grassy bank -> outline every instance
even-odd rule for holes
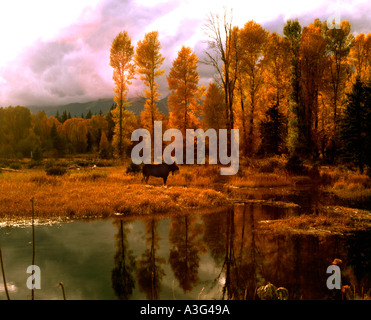
[[[292,216],[281,219],[275,220],[261,221],[259,225],[260,230],[271,233],[290,233],[311,234],[325,236],[329,235],[350,233],[359,230],[371,229],[371,212],[363,210],[356,209],[337,206],[330,206],[328,207],[323,207],[319,214]]]
[[[234,176],[221,176],[218,166],[195,166],[182,165],[178,174],[169,176],[166,189],[162,185],[162,179],[150,177],[149,186],[141,182],[141,174],[126,173],[127,164],[123,164],[116,161],[107,161],[87,159],[64,159],[56,161],[46,161],[36,164],[28,161],[4,162],[0,163],[3,169],[0,175],[0,220],[29,217],[31,209],[30,200],[33,196],[38,216],[46,218],[68,218],[107,217],[117,214],[128,215],[132,214],[144,215],[171,212],[182,212],[188,209],[218,207],[230,205],[236,200],[241,201],[250,199],[253,193],[253,199],[289,202],[290,192],[301,186],[316,186],[325,197],[334,199],[336,205],[344,207],[350,206],[370,210],[371,182],[368,176],[338,167],[314,167],[308,164],[301,174],[292,174],[285,169],[286,158],[271,158],[250,160],[241,164],[238,174]],[[276,223],[277,230],[282,229],[305,230],[304,226],[313,226],[322,230],[339,229],[340,225],[353,228],[357,224],[357,220],[347,221],[348,215],[327,214],[319,216],[307,216],[291,217]],[[50,168],[63,168],[65,174],[61,176],[47,175],[46,171]],[[358,224],[362,227],[367,225]]]
[[[159,179],[155,181],[155,185],[140,184],[141,176],[124,175],[122,168],[115,167],[113,168],[100,168],[81,170],[72,170],[64,176],[47,176],[42,169],[30,169],[19,172],[3,172],[0,177],[0,218],[18,218],[30,216],[30,199],[34,198],[38,217],[50,218],[57,217],[79,218],[88,217],[106,217],[116,214],[148,214],[172,211],[177,212],[191,208],[202,208],[210,206],[220,206],[228,204],[226,198],[222,193],[207,188],[201,189],[193,187],[185,188],[181,186],[171,186],[164,188]]]

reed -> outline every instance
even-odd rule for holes
[[[35,239],[34,222],[34,199],[33,196],[30,200],[32,205],[32,266],[36,265],[35,264]],[[32,286],[31,293],[31,300],[34,300],[34,289]]]
[[[0,259],[1,267],[3,278],[4,288],[7,298],[7,300],[10,300],[10,298],[7,287],[5,272],[4,267],[2,255],[2,251],[0,247]]]
[[[64,283],[63,282],[59,282],[58,286],[60,286],[62,291],[63,296],[63,300],[66,300],[65,290],[64,287]]]

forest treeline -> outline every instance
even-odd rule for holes
[[[152,134],[154,121],[163,121],[163,129],[178,128],[184,135],[187,128],[240,129],[240,157],[265,156],[288,154],[291,158],[331,163],[346,162],[362,170],[371,163],[371,33],[352,35],[350,22],[343,20],[337,28],[317,19],[303,28],[297,20],[288,20],[283,29],[283,35],[265,30],[261,25],[249,20],[242,29],[234,26],[228,16],[209,15],[204,34],[209,45],[201,62],[192,48],[182,46],[167,75],[169,116],[162,114],[156,105],[160,98],[158,78],[165,75],[158,31],[148,32],[135,48],[127,31],[120,32],[113,41],[110,52],[110,65],[113,69],[115,106],[105,115],[101,114],[78,118],[66,115],[46,116],[44,112],[33,114],[25,107],[0,108],[0,157],[37,157],[91,152],[98,153],[104,158],[129,156],[132,145],[130,135],[137,128],[147,128]],[[131,82],[135,77],[141,79],[146,87],[143,95],[146,99],[144,109],[138,117],[130,110],[127,95]],[[214,81],[205,86],[199,84],[198,66],[203,62],[215,70]]]

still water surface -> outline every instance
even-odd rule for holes
[[[260,221],[280,218],[286,215],[297,214],[294,209],[281,208],[258,204],[236,205],[232,210],[205,214],[198,213],[145,219],[113,219],[65,223],[46,226],[35,225],[36,263],[41,268],[41,290],[35,290],[35,299],[63,299],[62,292],[57,283],[64,282],[67,299],[255,299],[255,289],[270,282],[278,287],[282,286],[288,289],[290,299],[328,299],[332,293],[326,288],[326,269],[336,257],[343,260],[342,272],[344,284],[350,284],[360,294],[370,289],[371,271],[371,232],[361,232],[351,236],[276,235],[258,232],[255,228]],[[26,270],[32,260],[32,227],[2,227],[0,231],[0,241],[10,299],[30,299],[30,292],[26,286],[27,276]],[[6,299],[3,282],[0,278],[0,299]]]

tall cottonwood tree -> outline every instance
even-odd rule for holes
[[[316,19],[313,23],[303,29],[301,37],[301,45],[299,54],[301,63],[301,77],[300,81],[301,91],[300,106],[301,104],[300,122],[300,137],[299,137],[301,153],[307,155],[318,156],[318,133],[319,111],[319,95],[323,88],[324,84],[324,73],[328,64],[328,58],[326,54],[326,43],[323,34],[320,21]]]
[[[216,14],[210,14],[207,24],[205,26],[205,31],[208,38],[208,50],[206,51],[207,59],[203,61],[205,64],[213,66],[215,69],[224,91],[226,119],[226,124],[228,132],[234,128],[234,99],[237,79],[239,72],[239,63],[237,45],[238,47],[238,28],[232,26],[232,13],[229,17],[226,10],[225,10],[223,18]]]
[[[286,24],[283,29],[284,38],[290,43],[291,77],[290,110],[293,116],[289,123],[289,129],[288,144],[289,150],[292,155],[300,153],[298,140],[300,135],[300,116],[302,113],[300,103],[300,66],[299,53],[301,42],[301,35],[302,29],[300,23],[296,20],[288,20]]]
[[[156,104],[160,96],[158,83],[156,83],[156,78],[165,74],[165,70],[161,68],[165,58],[160,54],[161,46],[158,36],[159,36],[157,31],[146,33],[143,40],[138,42],[135,56],[135,60],[137,68],[137,72],[140,76],[140,79],[144,81],[146,88],[144,95],[146,99],[144,109],[141,114],[141,118],[144,126],[150,130],[152,139],[154,135],[154,121],[163,119],[162,118]]]
[[[330,90],[333,112],[334,129],[336,130],[339,118],[339,107],[341,107],[345,101],[345,89],[347,80],[350,75],[349,65],[347,60],[354,40],[354,37],[351,32],[351,25],[346,19],[340,22],[340,28],[329,29],[326,22],[323,23],[325,40],[326,40],[328,54],[331,56],[331,61],[329,69],[330,77]]]
[[[266,49],[264,55],[264,83],[268,97],[268,102],[274,104],[286,114],[287,114],[287,105],[290,88],[290,46],[288,41],[275,32],[268,34]]]
[[[123,112],[124,104],[127,99],[128,84],[129,86],[135,74],[135,66],[133,62],[134,52],[134,48],[131,44],[131,39],[126,31],[121,31],[112,42],[110,53],[110,66],[113,67],[113,79],[115,83],[114,92],[115,94],[114,99],[119,109],[119,132],[118,153],[121,157],[123,153],[123,130],[122,126],[123,120]]]
[[[199,87],[198,89],[199,75],[197,69],[198,58],[191,48],[183,46],[178,53],[177,57],[173,62],[170,72],[167,78],[170,92],[168,99],[169,109],[170,110],[169,119],[170,125],[181,130],[183,134],[183,139],[186,139],[186,129],[195,127],[198,122],[195,113],[197,106],[197,101],[199,97]]]
[[[240,44],[240,51],[241,67],[240,69],[241,77],[245,79],[246,93],[249,110],[248,118],[249,120],[248,132],[246,141],[248,153],[252,154],[253,150],[254,132],[255,119],[259,96],[262,88],[264,78],[263,70],[264,72],[264,55],[268,34],[261,26],[261,25],[253,21],[250,21],[245,24],[244,28],[240,30],[239,36]]]
[[[363,32],[355,37],[353,45],[350,51],[350,57],[355,69],[355,75],[359,77],[362,82],[365,82],[371,79],[371,33],[368,33],[366,36]]]
[[[213,129],[217,130],[226,128],[225,109],[224,94],[223,90],[214,82],[210,83],[206,92],[204,101],[203,102],[202,109],[203,125],[205,129],[213,128]]]

